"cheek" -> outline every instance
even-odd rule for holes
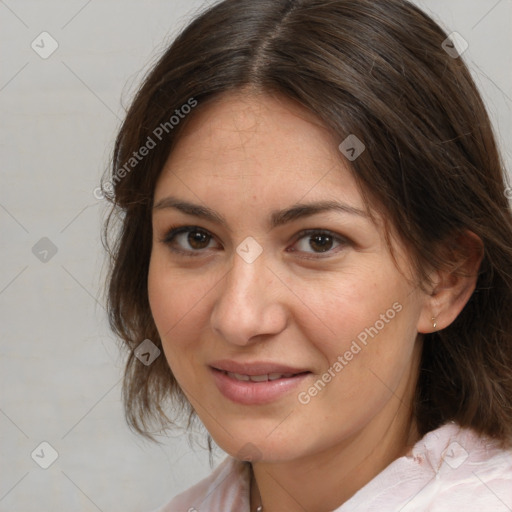
[[[200,280],[196,279],[195,282],[186,278],[174,269],[169,269],[165,261],[155,256],[150,263],[148,278],[148,297],[153,318],[162,343],[163,352],[174,376],[177,380],[180,386],[190,387],[190,376],[194,376],[194,369],[197,364],[196,358],[198,353],[197,346],[200,338],[198,331],[200,325],[201,308],[205,305],[200,299],[205,296],[200,287]]]
[[[416,325],[419,314],[419,301],[405,280],[388,270],[380,275],[374,273],[352,275],[346,274],[335,282],[310,291],[311,310],[320,312],[321,325],[330,327],[326,336],[326,329],[318,330],[312,326],[320,324],[318,319],[302,324],[302,328],[310,341],[323,356],[325,366],[322,370],[322,376],[329,380],[328,389],[317,392],[315,388],[303,390],[309,396],[318,396],[315,407],[333,409],[332,415],[346,418],[372,414],[393,397],[393,392],[410,369],[416,336]],[[332,404],[340,404],[340,398],[343,402],[343,408],[331,408]],[[310,320],[315,317],[309,314]],[[323,389],[321,384],[316,388]]]
[[[201,300],[201,291],[198,280],[194,281],[189,278],[185,278],[183,274],[167,265],[164,258],[157,254],[151,258],[148,276],[148,297],[152,314],[163,344],[165,345],[168,339],[176,338],[176,332],[186,326]]]
[[[170,265],[164,251],[156,251],[150,261],[148,277],[148,298],[153,318],[162,342],[165,354],[170,363],[173,355],[197,354],[201,339],[201,334],[207,326],[210,316],[212,295],[220,278],[216,273],[212,272],[179,268]]]
[[[404,329],[404,305],[409,303],[410,290],[403,280],[388,271],[381,271],[381,275],[373,268],[366,272],[360,267],[357,272],[346,272],[341,275],[337,275],[315,286],[311,286],[303,292],[309,314],[297,317],[309,320],[303,322],[303,328],[310,333],[311,340],[316,340],[330,360],[350,349],[352,342],[356,341],[363,347],[372,340],[387,338],[402,338]]]
[[[162,271],[162,266],[156,257],[152,256],[149,267],[148,278],[148,298],[152,315],[158,331],[162,339],[166,331],[171,328],[173,321],[173,317],[176,313],[175,305],[176,301],[174,296],[173,287],[169,287],[166,276]]]
[[[415,333],[411,327],[416,310],[407,305],[393,307],[393,301],[389,312],[387,303],[383,301],[383,306],[377,303],[374,312],[365,309],[365,315],[360,314],[357,307],[348,304],[344,315],[340,315],[337,325],[339,335],[331,337],[328,343],[318,338],[309,338],[316,341],[317,349],[323,352],[325,364],[315,382],[309,387],[299,390],[303,393],[298,398],[300,404],[310,402],[307,406],[312,417],[322,416],[338,429],[341,421],[346,429],[351,429],[366,423],[389,403],[393,406],[399,404],[399,399],[412,368]],[[312,420],[311,429],[318,429],[317,422]],[[384,314],[387,321],[380,319],[380,312]],[[326,382],[325,386],[319,380]]]

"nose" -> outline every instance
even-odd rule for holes
[[[254,343],[265,335],[276,335],[285,329],[288,320],[287,309],[284,303],[285,286],[267,266],[265,260],[262,256],[251,263],[247,263],[235,253],[233,266],[216,288],[218,295],[212,311],[210,320],[212,329],[229,343],[242,346]]]

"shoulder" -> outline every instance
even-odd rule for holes
[[[502,450],[495,441],[479,435],[469,429],[462,428],[453,423],[448,423],[437,429],[426,434],[412,449],[407,455],[397,459],[337,510],[337,512],[363,511],[368,512],[416,512],[420,511],[437,512],[480,512],[484,511],[507,512],[512,511],[512,450]]]
[[[205,510],[244,510],[248,508],[249,484],[249,465],[228,456],[209,476],[174,498],[171,502],[153,512],[197,512]]]
[[[435,476],[429,487],[436,489],[429,511],[436,512],[453,511],[454,507],[467,512],[489,510],[506,512],[512,510],[512,450],[503,450],[495,441],[477,434],[473,430],[461,428],[454,424],[448,424],[428,434],[423,440],[424,452],[428,457]]]

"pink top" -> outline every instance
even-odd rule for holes
[[[347,501],[333,512],[418,512],[422,511],[437,512],[512,512],[512,450],[500,450],[493,441],[480,437],[471,430],[462,429],[453,423],[448,423],[426,435],[416,443],[409,455],[398,458]],[[250,472],[249,463],[240,461],[228,456],[208,477],[176,497],[168,504],[154,512],[249,512],[249,484]]]

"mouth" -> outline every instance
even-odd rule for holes
[[[309,371],[306,367],[294,367],[277,362],[267,361],[240,362],[226,359],[210,362],[210,367],[216,370],[222,371],[236,375],[255,377],[272,376],[275,378],[276,375],[295,375]]]
[[[272,373],[257,375],[250,375],[242,374],[220,370],[214,368],[214,369],[223,373],[233,379],[244,382],[250,381],[253,382],[261,382],[274,381],[282,379],[286,379],[298,376],[303,375],[311,372],[289,373]]]
[[[218,389],[223,396],[233,402],[244,405],[262,405],[270,403],[282,398],[298,386],[313,373],[307,370],[293,370],[286,368],[287,371],[274,371],[264,371],[255,369],[255,364],[253,367],[241,372],[237,371],[229,371],[226,369],[210,366],[210,368],[214,381]]]

